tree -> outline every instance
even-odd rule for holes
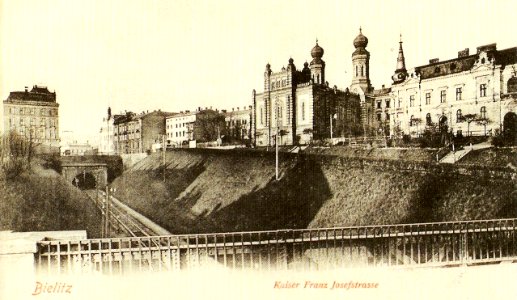
[[[303,131],[303,133],[309,135],[310,137],[310,144],[312,144],[313,136],[313,129],[311,128],[305,128]]]
[[[283,136],[286,136],[289,132],[290,131],[284,130],[283,129],[279,131],[279,135],[281,140],[280,143],[282,146],[283,144]]]
[[[481,117],[483,118],[477,118],[475,122],[479,125],[483,126],[484,128],[484,134],[486,137],[487,132],[486,131],[486,127],[490,122],[491,124],[491,120],[490,119],[486,117]]]
[[[208,142],[217,140],[221,136],[226,135],[227,128],[224,115],[218,112],[211,110],[200,111],[196,116],[196,120],[193,127],[193,138],[199,142]]]
[[[419,130],[419,126],[422,122],[422,119],[420,118],[413,118],[412,120],[412,124],[416,126],[417,128],[417,132],[418,136],[420,134]]]
[[[30,166],[30,161],[34,151],[32,142],[19,135],[14,130],[3,134],[0,140],[0,162],[2,170],[6,178],[9,179],[14,178],[20,174]]]
[[[477,119],[477,114],[466,114],[461,117],[461,120],[467,122],[468,126],[467,132],[467,136],[470,136],[470,124]]]

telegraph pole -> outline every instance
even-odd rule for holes
[[[277,98],[275,104],[277,112],[276,116],[277,126],[275,141],[275,149],[276,157],[275,172],[275,177],[277,182],[279,179],[279,150],[278,145],[279,127],[279,113],[278,100]]]

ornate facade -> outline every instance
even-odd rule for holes
[[[366,116],[368,108],[365,98],[350,92],[347,87],[346,91],[338,90],[336,86],[331,88],[325,78],[325,61],[323,61],[324,50],[317,42],[311,51],[312,60],[309,65],[306,61],[302,70],[297,70],[292,57],[288,61],[288,65],[277,72],[272,71],[270,64],[267,64],[264,74],[264,90],[261,94],[253,90],[252,97],[252,137],[256,146],[272,146],[277,142],[282,145],[305,144],[310,143],[314,138],[319,140],[337,136],[355,134],[362,130],[365,121],[369,120]],[[357,65],[367,65],[362,56],[356,58]],[[362,77],[356,82],[359,87],[365,84]]]
[[[476,53],[470,55],[468,48],[458,52],[458,57],[444,61],[433,59],[426,65],[416,67],[406,71],[401,41],[399,55],[390,94],[393,103],[388,110],[391,116],[390,129],[392,134],[400,132],[414,136],[421,134],[426,127],[437,126],[442,130],[446,130],[457,135],[489,135],[502,130],[515,130],[517,123],[517,47],[497,51],[496,43],[478,47]]]

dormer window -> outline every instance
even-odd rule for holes
[[[435,75],[436,74],[440,73],[440,68],[438,67],[436,67],[434,71]]]

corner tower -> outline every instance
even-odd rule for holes
[[[310,64],[310,69],[311,79],[312,79],[314,83],[321,84],[325,83],[325,62],[321,59],[324,53],[324,49],[322,48],[318,45],[318,41],[316,39],[316,44],[311,51],[311,55],[313,59]]]
[[[368,93],[371,87],[370,83],[369,74],[369,63],[370,53],[365,49],[368,43],[367,37],[362,34],[362,30],[360,27],[359,31],[359,35],[354,39],[353,44],[356,49],[352,55],[352,59],[353,71],[352,82],[350,86],[351,91],[355,93],[359,93],[359,89],[363,91],[363,93]]]

